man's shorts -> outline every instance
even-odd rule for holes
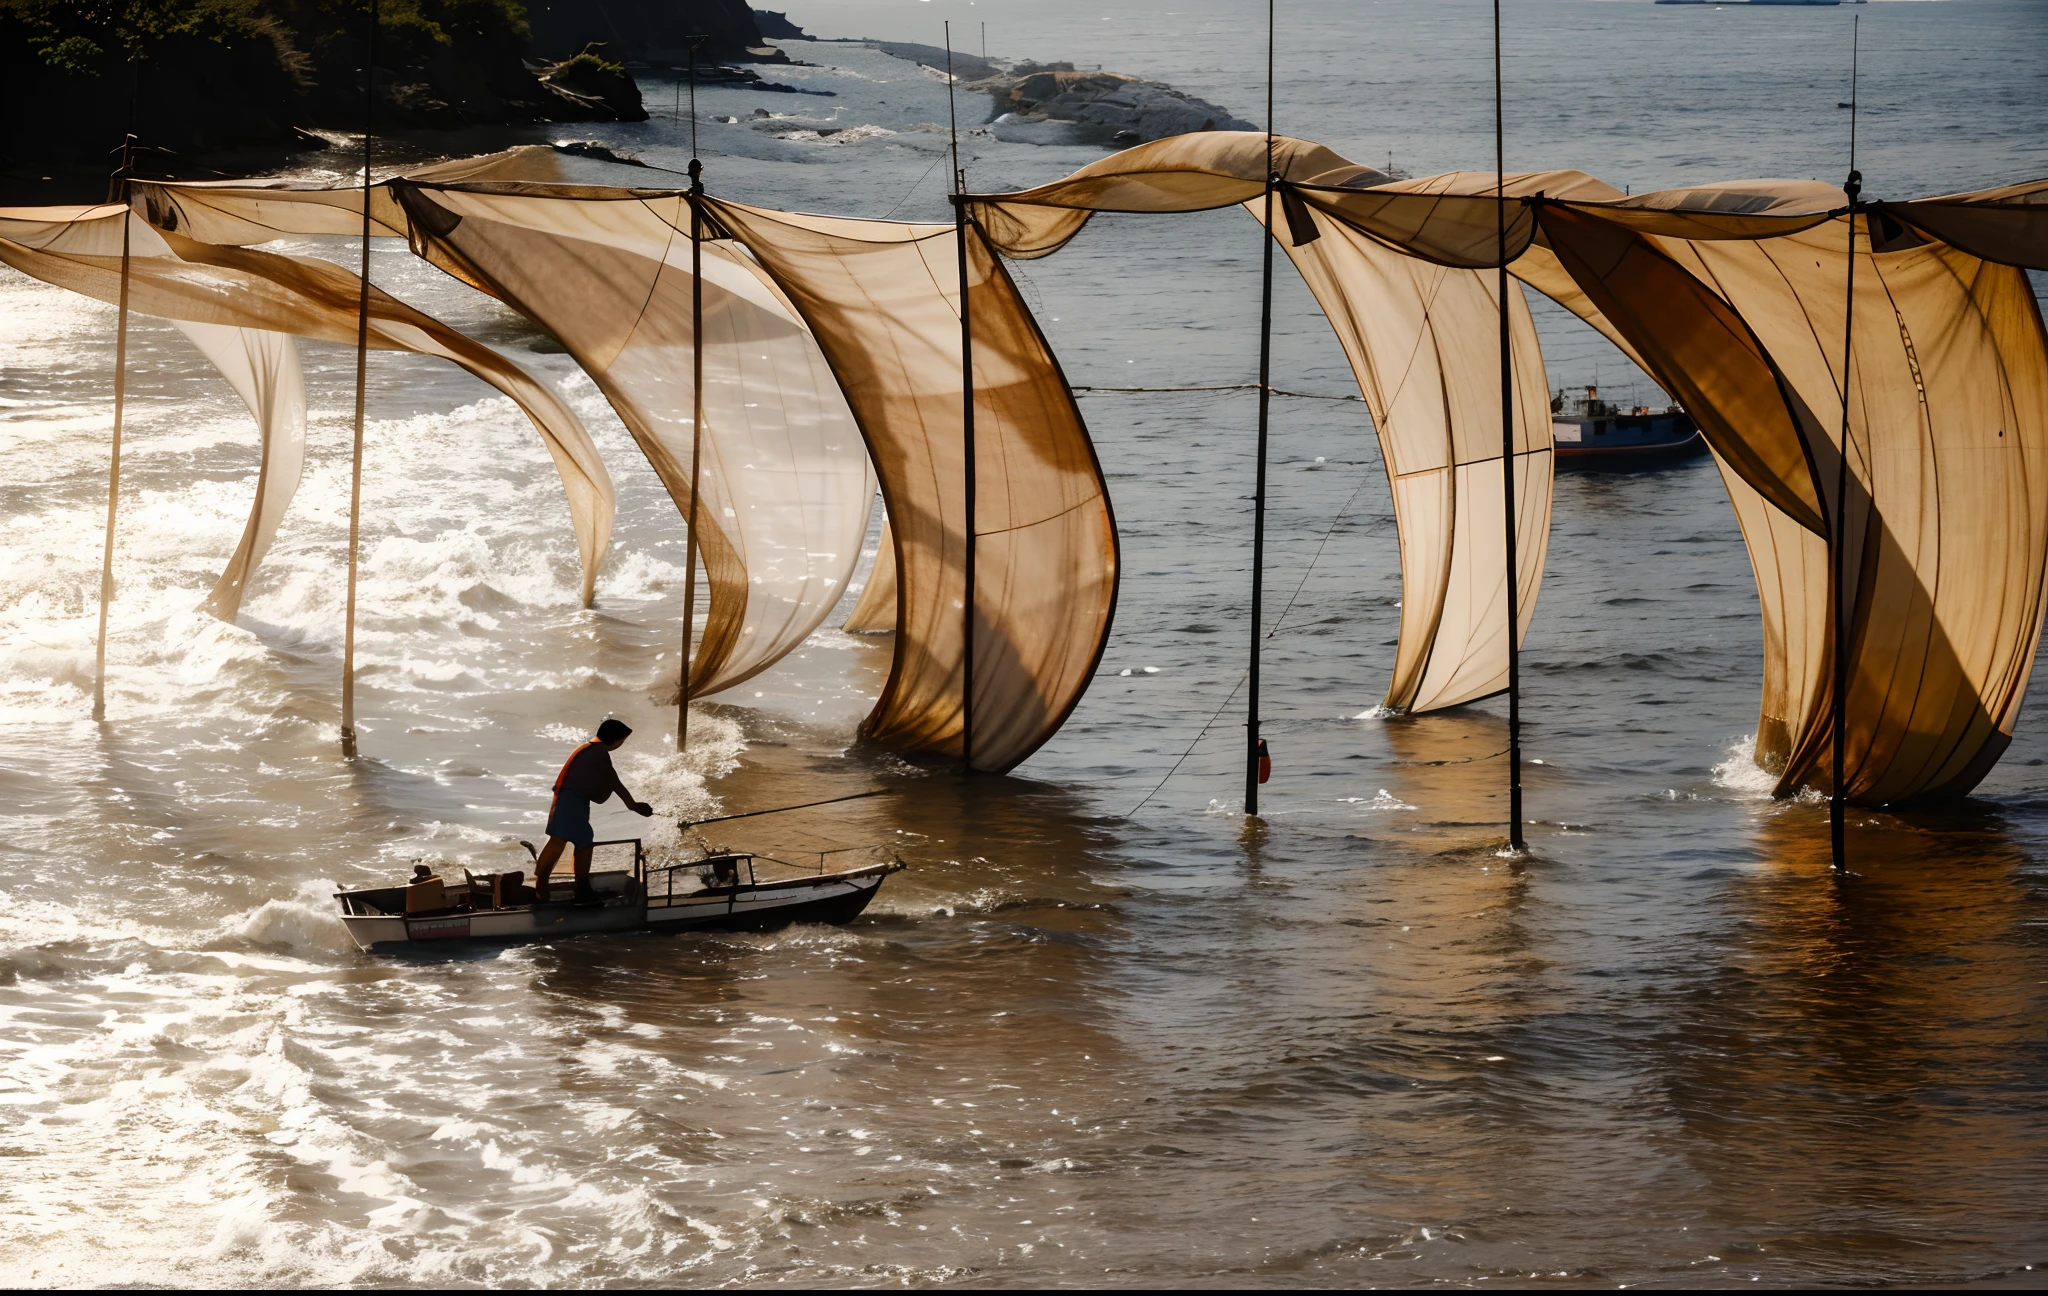
[[[594,831],[590,819],[590,802],[582,797],[565,793],[556,797],[545,829],[549,836],[559,838],[580,849],[590,849],[594,840]]]

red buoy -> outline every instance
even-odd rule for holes
[[[1267,741],[1262,738],[1257,741],[1258,783],[1263,785],[1269,781],[1271,774],[1271,759],[1268,747]]]

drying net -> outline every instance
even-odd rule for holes
[[[958,756],[965,736],[965,510],[957,246],[953,228],[799,217],[705,199],[715,232],[704,250],[707,294],[705,526],[700,537],[713,603],[692,677],[694,692],[714,691],[768,665],[814,628],[853,571],[876,478],[891,512],[898,636],[891,676],[863,733],[899,749]],[[1007,770],[1048,738],[1081,695],[1107,635],[1116,581],[1115,536],[1099,471],[1071,394],[1007,275],[979,236],[968,247],[975,340],[978,474],[972,764]],[[596,379],[686,513],[689,490],[688,200],[672,190],[603,189],[546,183],[547,158],[521,151],[373,187],[369,205],[376,232],[409,235],[417,252],[548,326]],[[161,185],[150,198],[159,222],[227,243],[348,229],[362,220],[360,191]],[[874,464],[871,478],[860,442],[838,434],[834,420],[850,415]]]
[[[896,580],[893,532],[885,518],[879,537],[876,557],[854,607],[841,627],[847,632],[863,634],[894,633],[898,615],[898,585]]]
[[[1873,204],[1880,246],[1887,246],[1898,237],[1889,224],[1907,225],[1927,239],[1948,244],[1981,259],[2011,266],[2048,271],[2048,178],[1998,188],[1900,203]]]
[[[1848,659],[1846,793],[1864,804],[1963,794],[1981,779],[2007,745],[2039,636],[2048,550],[2048,351],[2037,306],[2022,271],[1925,238],[1877,213],[1859,218],[1851,373],[1842,374],[1850,230],[1842,192],[1806,182],[1758,181],[1650,195],[1627,206],[1544,207],[1539,218],[1550,262],[1530,265],[1532,283],[1562,271],[1583,295],[1566,303],[1610,333],[1686,403],[1719,454],[1757,574],[1765,637],[1765,678],[1756,757],[1787,793],[1802,785],[1832,790],[1832,586],[1829,538],[1841,518]],[[1836,499],[1845,399],[1848,410],[1848,497]],[[1702,232],[1702,210],[1723,224]]]
[[[861,433],[816,340],[755,261],[727,239],[706,237],[701,250],[705,429],[700,447],[694,435],[691,216],[686,196],[593,196],[447,189],[407,183],[395,186],[418,254],[507,303],[552,332],[597,384],[629,429],[686,520],[698,519],[698,546],[710,586],[709,608],[691,668],[692,697],[733,687],[774,663],[815,631],[841,597],[860,555],[875,487]],[[693,515],[691,464],[701,449],[701,492]]]
[[[1311,142],[1281,137],[1272,140],[1273,172],[1294,182],[1276,195],[1276,233],[1343,343],[1378,435],[1395,505],[1402,564],[1402,616],[1395,664],[1384,705],[1419,712],[1450,707],[1502,691],[1509,672],[1498,279],[1472,267],[1498,264],[1497,203],[1469,198],[1479,179],[1458,174],[1400,186]],[[1006,255],[1045,256],[1079,233],[1092,211],[1166,213],[1202,210],[1239,203],[1261,220],[1269,141],[1261,133],[1208,132],[1139,145],[1037,189],[977,200],[973,208]],[[1532,318],[1517,285],[1507,299],[1514,370],[1517,588],[1517,643],[1530,625],[1547,554],[1552,466],[1547,380]],[[1385,241],[1395,235],[1445,254],[1433,263]],[[1510,251],[1528,244],[1528,220],[1516,212],[1507,235]],[[1557,173],[1554,187],[1585,186],[1577,173]],[[1378,186],[1364,198],[1353,186]]]
[[[891,516],[882,554],[849,624],[899,630],[893,674],[864,732],[896,748],[958,755],[971,709],[974,764],[1007,769],[1046,739],[1081,695],[1108,632],[1117,573],[1114,527],[1091,445],[1055,362],[996,257],[1049,255],[1098,211],[1170,212],[1259,203],[1269,163],[1279,177],[1275,230],[1344,342],[1380,435],[1400,521],[1405,599],[1391,704],[1430,710],[1498,689],[1507,650],[1496,293],[1490,269],[1501,265],[1607,334],[1688,408],[1715,452],[1755,565],[1763,613],[1765,682],[1757,753],[1785,790],[1827,783],[1831,700],[1830,534],[1845,521],[1850,796],[1869,803],[1964,792],[1981,778],[2008,741],[2039,636],[2048,553],[2048,337],[2021,267],[2048,265],[2048,181],[1870,208],[1855,221],[1854,358],[1842,372],[1850,225],[1842,192],[1814,182],[1743,182],[1624,197],[1579,172],[1441,176],[1397,183],[1308,142],[1212,131],[1139,146],[1033,191],[972,199],[965,254],[973,315],[976,475],[973,706],[965,706],[967,538],[958,257],[954,228],[798,216],[709,199],[706,478],[687,481],[689,422],[686,201],[673,191],[550,186],[552,158],[524,152],[455,164],[371,191],[372,223],[554,330],[601,383],[680,503],[703,491],[713,610],[698,663],[707,686],[761,667],[809,631],[851,573],[867,511],[866,466],[835,435],[849,420],[863,436]],[[149,186],[147,203],[165,244],[137,257],[136,309],[204,326],[353,339],[355,279],[331,266],[227,248],[296,232],[356,233],[362,193],[275,186]],[[1506,302],[1515,367],[1519,627],[1526,628],[1544,558],[1550,475],[1541,359],[1519,290]],[[111,301],[120,261],[111,208],[0,221],[0,260]],[[199,334],[266,429],[266,476],[295,476],[293,366],[274,342]],[[534,398],[526,404],[563,467],[589,571],[609,521],[609,485],[593,454]],[[440,327],[376,293],[374,342],[446,353],[512,391],[519,382]],[[260,498],[242,549],[259,556],[271,501]],[[1838,496],[1846,407],[1849,490]]]
[[[304,460],[304,393],[294,348],[284,334],[354,345],[357,335],[362,280],[327,261],[200,243],[168,231],[160,233],[119,205],[95,208],[0,209],[0,261],[33,277],[113,305],[121,300],[123,218],[129,222],[129,308],[178,323],[220,369],[256,414],[263,441],[256,501],[241,542],[209,600],[211,611],[229,618],[289,504]],[[416,352],[448,359],[505,393],[527,414],[553,459],[565,488],[582,562],[584,602],[588,605],[614,519],[613,485],[584,426],[550,389],[505,357],[372,287],[369,342],[373,348]]]
[[[593,379],[625,424],[685,519],[692,516],[691,464],[701,450],[702,486],[697,545],[710,592],[703,625],[692,633],[691,696],[714,694],[754,676],[801,643],[836,604],[857,560],[873,478],[857,428],[808,330],[752,260],[724,239],[704,242],[705,430],[699,446],[693,423],[690,224],[687,199],[675,191],[564,186],[554,150],[537,146],[416,170],[369,188],[372,235],[408,237],[415,252],[551,331]],[[146,192],[152,215],[161,225],[221,244],[360,230],[364,193],[280,183],[151,186]]]
[[[802,216],[711,200],[716,221],[748,247],[808,322],[833,367],[867,441],[888,511],[900,608],[892,673],[862,732],[878,744],[957,757],[966,736],[966,481],[958,239],[954,227]],[[973,342],[976,508],[971,761],[977,769],[1008,770],[1051,736],[1083,693],[1107,638],[1118,579],[1116,538],[1104,483],[1077,406],[1043,338],[986,239],[971,225],[965,250]]]
[[[1425,713],[1485,697],[1507,688],[1507,598],[1497,278],[1479,271],[1447,267],[1403,255],[1313,211],[1317,238],[1302,243],[1280,240],[1338,333],[1371,413],[1393,495],[1402,568],[1401,624],[1395,662],[1385,707]],[[1553,460],[1546,375],[1527,304],[1514,284],[1507,299],[1513,360],[1519,643],[1533,615],[1548,547]]]
[[[256,420],[259,439],[259,467],[254,501],[242,536],[204,606],[208,612],[226,622],[235,621],[249,579],[274,539],[303,474],[307,410],[306,393],[295,339],[286,333],[175,320],[170,322],[192,341],[231,385]]]
[[[2018,267],[2048,263],[2048,182],[1875,207],[1859,253],[1852,374],[1841,373],[1848,229],[1842,192],[1817,182],[1739,182],[1626,197],[1576,171],[1494,178],[1466,173],[1395,183],[1301,141],[1278,140],[1271,155],[1286,246],[1343,340],[1379,428],[1402,532],[1405,618],[1389,702],[1425,708],[1475,695],[1504,646],[1479,637],[1503,621],[1501,508],[1463,505],[1499,497],[1498,406],[1460,418],[1458,402],[1499,388],[1481,332],[1498,306],[1448,274],[1502,265],[1610,335],[1692,413],[1716,453],[1756,568],[1765,632],[1765,680],[1757,758],[1780,775],[1780,792],[1829,782],[1831,520],[1843,518],[1850,660],[1848,794],[1865,803],[1959,794],[1975,784],[2005,747],[2041,626],[2048,492],[2040,479],[2048,360],[2037,306]],[[1129,150],[1039,189],[984,199],[977,210],[1007,253],[1044,256],[1078,233],[1091,210],[1182,211],[1250,201],[1262,191],[1268,156],[1264,136],[1195,135]],[[1401,402],[1400,375],[1419,361],[1437,366],[1439,391]],[[1517,455],[1538,451],[1548,419],[1522,416]],[[1848,410],[1849,498],[1835,499],[1845,402]],[[1518,491],[1520,553],[1541,554],[1524,529],[1539,511]],[[1517,372],[1542,372],[1526,359],[1515,327]],[[1459,576],[1460,547],[1477,559]],[[1490,466],[1493,491],[1472,479]],[[1431,597],[1448,570],[1451,592]]]

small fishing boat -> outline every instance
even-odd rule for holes
[[[597,842],[596,848],[631,848],[631,868],[590,872],[588,896],[540,903],[522,873],[475,875],[465,869],[460,885],[432,877],[412,884],[335,893],[344,925],[362,950],[388,952],[412,945],[453,941],[509,943],[602,932],[706,930],[770,930],[794,923],[845,924],[869,905],[886,877],[904,867],[898,859],[834,873],[826,871],[822,854],[817,868],[750,853],[724,852],[650,869],[640,838]],[[567,897],[573,886],[565,875],[550,890]]]
[[[1586,386],[1584,398],[1568,398],[1561,388],[1552,401],[1552,429],[1557,471],[1635,471],[1705,454],[1708,448],[1698,428],[1681,407],[1673,404],[1659,411],[1643,405],[1624,407],[1601,399],[1596,386]]]

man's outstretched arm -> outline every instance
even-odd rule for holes
[[[616,791],[627,808],[644,817],[650,817],[653,813],[652,806],[637,799],[626,787],[606,753],[604,774],[609,780],[609,791]]]

